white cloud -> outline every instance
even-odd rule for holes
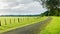
[[[43,12],[45,12],[43,11],[47,9],[42,8],[42,7],[39,2],[38,2],[31,0],[24,0],[26,1],[22,0],[0,0],[0,6],[1,4],[0,9],[0,14],[39,14]]]

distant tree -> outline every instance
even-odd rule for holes
[[[40,14],[40,16],[48,16],[49,11],[47,11],[45,12]]]

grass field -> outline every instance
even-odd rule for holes
[[[39,33],[40,34],[60,34],[60,17],[51,17],[53,18],[51,22],[48,24],[46,28]]]
[[[38,16],[38,17],[0,17],[0,21],[1,25],[0,28],[0,33],[14,29],[19,27],[23,27],[28,25],[36,23],[46,19],[48,17],[42,17]],[[19,22],[18,23],[18,18],[19,18]]]

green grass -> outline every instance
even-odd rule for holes
[[[60,17],[51,17],[53,18],[51,22],[49,23],[45,29],[40,32],[40,34],[60,34]]]
[[[0,20],[2,25],[0,27],[0,33],[8,31],[14,29],[21,27],[22,27],[36,23],[46,19],[48,17],[39,17],[38,15],[38,17],[0,17]],[[5,25],[5,18],[6,20],[6,24],[8,25]],[[18,18],[19,18],[19,22],[20,21],[18,24]],[[11,18],[11,22],[10,24],[10,20]],[[14,21],[15,18],[15,23]]]

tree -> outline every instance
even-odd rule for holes
[[[42,5],[46,8],[48,9],[49,13],[49,15],[54,16],[52,15],[58,16],[60,12],[59,10],[60,8],[59,9],[60,5],[60,0],[40,0],[42,1]]]

